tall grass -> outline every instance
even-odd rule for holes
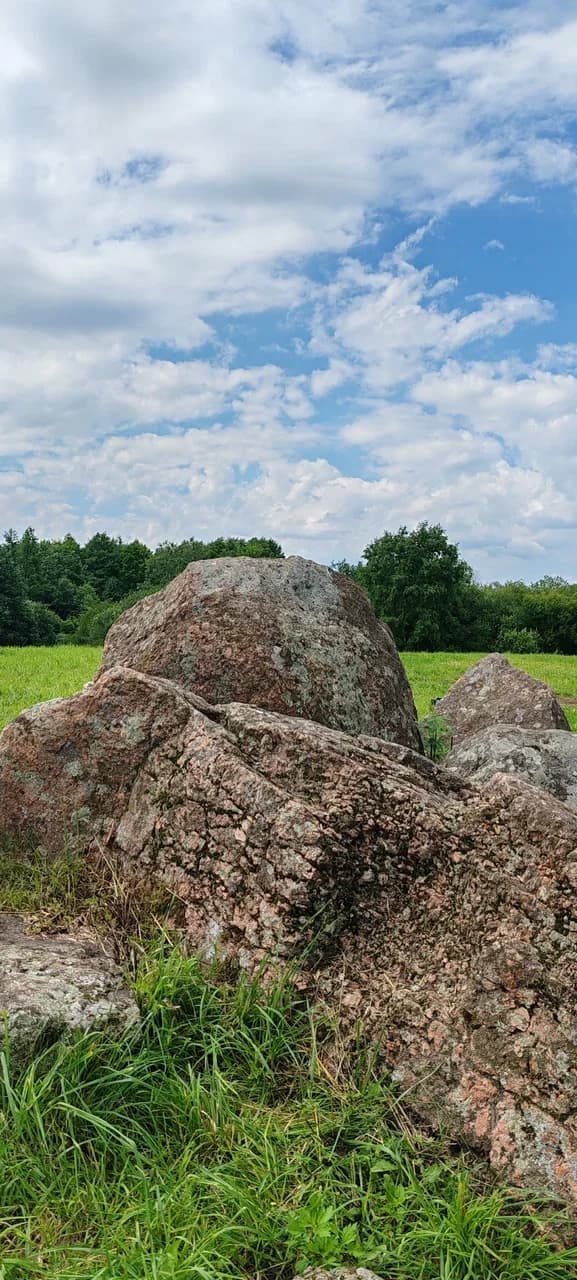
[[[351,1076],[333,1075],[324,1046],[324,1032],[287,980],[265,990],[257,982],[204,972],[195,961],[160,943],[142,962],[136,985],[143,1015],[142,1028],[116,1043],[94,1034],[51,1048],[24,1070],[13,1069],[5,1051],[0,1058],[0,1277],[4,1280],[82,1280],[260,1280],[288,1277],[310,1265],[363,1264],[390,1280],[564,1280],[577,1276],[577,1250],[554,1248],[558,1225],[506,1191],[480,1188],[475,1171],[447,1154],[438,1142],[414,1136],[384,1082],[362,1058]]]

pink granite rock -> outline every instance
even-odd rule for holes
[[[419,749],[421,744],[412,694],[390,630],[378,620],[364,591],[348,578],[318,564],[296,557],[274,560],[239,557],[194,562],[160,593],[142,600],[120,617],[107,635],[102,670],[119,664],[173,680],[212,703],[237,701],[286,714],[303,717],[352,733],[369,733]]]

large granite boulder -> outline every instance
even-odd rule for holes
[[[511,774],[524,778],[577,810],[577,735],[563,730],[532,730],[513,725],[498,724],[466,737],[453,750],[447,763],[451,771],[482,787],[489,785],[497,773]]]
[[[167,677],[212,703],[239,701],[277,712],[307,718],[350,733],[370,733],[420,749],[420,740],[413,698],[389,628],[378,621],[365,592],[347,577],[307,560],[293,557],[286,559],[223,558],[193,563],[161,592],[137,603],[113,625],[106,640],[102,670],[121,664],[155,676]]]
[[[66,935],[44,936],[27,933],[23,920],[9,915],[0,915],[0,1015],[4,1017],[12,1056],[20,1058],[29,1057],[46,1042],[78,1032],[104,1030],[111,1034],[118,1034],[139,1022],[138,1008],[115,963],[102,946],[89,938],[74,938]]]
[[[577,813],[542,790],[501,773],[484,792],[400,745],[236,703],[212,707],[169,683],[122,668],[111,670],[75,698],[44,706],[0,735],[0,810],[7,833],[32,834],[52,845],[72,829],[83,848],[103,843],[146,882],[158,877],[180,894],[191,944],[206,956],[222,955],[250,970],[299,959],[304,985],[338,1009],[345,1033],[361,1017],[417,1113],[482,1149],[506,1177],[577,1199]],[[90,787],[90,744],[83,736],[81,708],[90,709],[94,765]],[[58,772],[79,761],[81,768],[60,786]],[[79,799],[84,803],[84,822],[77,825]]]
[[[205,956],[229,956],[252,970],[266,960],[302,958],[313,942],[323,955],[325,940],[332,952],[346,920],[355,929],[378,885],[390,904],[405,904],[408,871],[451,838],[446,818],[447,800],[470,789],[411,750],[370,738],[355,738],[306,720],[283,717],[239,703],[212,709],[211,718],[194,710],[185,731],[156,748],[135,782],[128,806],[117,826],[113,848],[129,865],[163,878],[185,903],[188,932]]]
[[[557,729],[570,731],[570,726],[561,705],[549,686],[515,667],[503,655],[495,653],[488,656],[467,671],[435,706],[436,713],[448,719],[455,743],[469,735],[487,727],[499,724],[516,725],[531,729]]]

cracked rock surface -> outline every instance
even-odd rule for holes
[[[469,736],[453,749],[447,762],[450,770],[483,787],[489,785],[496,774],[501,772],[523,778],[569,805],[572,809],[577,809],[577,735],[560,729],[540,730],[525,729],[516,725],[499,724]]]
[[[83,846],[98,836],[104,839],[125,810],[136,775],[155,747],[187,723],[193,699],[173,683],[151,679],[138,672],[116,668],[98,682],[92,682],[74,697],[39,704],[21,713],[0,735],[0,824],[17,839],[39,840],[45,848],[60,852],[66,840]]]

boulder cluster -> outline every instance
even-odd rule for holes
[[[68,838],[83,852],[105,847],[142,880],[159,879],[176,891],[184,906],[189,944],[208,957],[228,957],[247,969],[299,961],[302,983],[339,1012],[345,1034],[361,1020],[414,1112],[485,1152],[505,1178],[577,1199],[577,742],[552,691],[493,654],[462,678],[438,708],[453,725],[455,746],[443,767],[424,757],[413,699],[390,632],[376,618],[363,592],[345,576],[295,557],[286,561],[219,560],[193,564],[164,591],[131,608],[109,632],[101,672],[80,694],[24,711],[0,736],[0,814],[5,836],[57,853]],[[15,1008],[6,998],[0,972],[0,1007]]]

